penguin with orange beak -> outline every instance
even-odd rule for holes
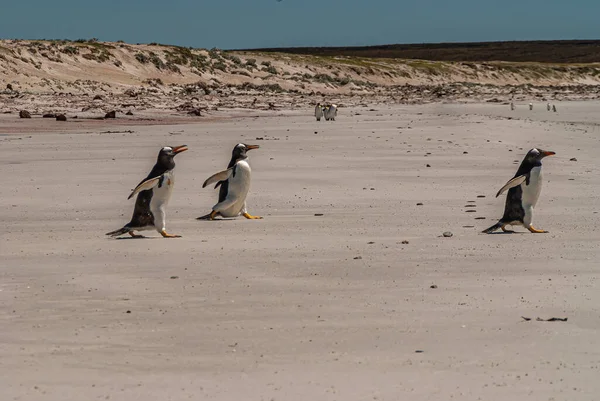
[[[531,233],[546,233],[547,231],[535,229],[532,224],[533,216],[533,210],[538,200],[542,186],[542,159],[555,154],[555,152],[533,148],[529,151],[520,165],[514,177],[505,184],[497,193],[496,198],[508,189],[503,217],[494,225],[483,231],[483,233],[491,233],[501,228],[505,232],[513,232],[506,229],[506,225],[521,225],[528,229]]]
[[[203,188],[216,182],[215,188],[220,186],[218,202],[213,208],[212,212],[206,215],[196,218],[199,220],[214,220],[216,216],[229,217],[235,217],[242,215],[248,219],[262,219],[262,217],[249,214],[246,207],[246,199],[250,188],[251,178],[251,170],[248,160],[247,151],[260,148],[258,145],[247,145],[243,143],[239,143],[234,148],[232,152],[232,156],[227,169],[217,173],[208,178],[203,184]]]
[[[176,238],[180,235],[174,235],[166,233],[166,207],[170,199],[175,182],[174,173],[175,164],[174,156],[189,149],[185,145],[173,147],[163,147],[160,151],[156,163],[149,174],[131,193],[128,198],[129,200],[137,194],[133,215],[130,222],[120,229],[105,234],[114,237],[128,233],[131,236],[135,238],[143,238],[143,236],[135,233],[135,231],[139,231],[156,229],[164,238]]]

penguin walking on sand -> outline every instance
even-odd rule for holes
[[[542,186],[542,158],[556,154],[555,152],[542,150],[534,148],[528,152],[518,169],[514,177],[505,184],[497,193],[496,198],[508,189],[503,217],[494,225],[483,231],[483,233],[491,233],[501,228],[504,232],[513,232],[504,228],[508,225],[522,225],[533,233],[546,233],[547,231],[535,229],[532,224],[533,216],[533,210],[536,204],[540,194]]]
[[[551,111],[551,107],[550,103],[547,103],[547,111]]]
[[[529,109],[530,111],[533,110],[533,104],[531,103],[529,103]]]
[[[552,105],[552,110],[553,112],[557,112],[557,110],[556,105]]]
[[[320,103],[317,103],[316,107],[315,105],[315,116],[317,121],[320,121],[324,114],[323,107]]]
[[[156,163],[149,174],[131,193],[127,199],[130,199],[137,194],[133,215],[130,222],[120,229],[105,234],[114,237],[128,233],[131,236],[135,238],[143,238],[142,235],[135,234],[135,231],[139,231],[156,229],[164,238],[176,238],[180,235],[171,235],[166,232],[166,207],[171,196],[175,181],[174,176],[174,170],[175,166],[174,157],[178,154],[188,149],[186,145],[174,147],[163,147],[160,151]]]
[[[515,106],[514,102],[510,102],[510,108],[511,112],[513,110],[515,110]]]
[[[326,104],[324,110],[324,116],[327,122],[328,121],[335,121],[335,119],[337,115],[337,105],[333,104]]]
[[[259,145],[248,145],[241,143],[235,146],[232,152],[232,157],[226,170],[217,173],[208,178],[203,184],[203,188],[216,182],[215,188],[220,186],[218,202],[213,208],[212,212],[206,215],[196,218],[199,220],[214,220],[216,216],[229,217],[235,217],[242,215],[248,219],[262,219],[262,217],[249,214],[246,207],[246,198],[250,188],[251,178],[251,170],[248,160],[247,151],[254,149],[258,149]]]

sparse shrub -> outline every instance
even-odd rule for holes
[[[191,68],[195,68],[201,71],[205,71],[209,64],[206,56],[199,54],[193,54],[190,62],[190,66]]]
[[[70,55],[75,55],[79,54],[79,50],[77,47],[73,46],[67,46],[62,49],[63,54],[64,53]]]
[[[317,73],[319,74],[315,74],[314,77],[313,77],[316,82],[327,83],[334,83],[335,81],[335,79],[329,75],[327,74],[321,73]]]
[[[146,55],[140,52],[139,52],[135,54],[135,56],[136,60],[141,63],[144,64],[148,63],[149,59]]]
[[[150,51],[149,60],[157,69],[164,69],[166,66],[164,62],[162,60],[156,53]]]
[[[239,86],[240,89],[247,90],[267,91],[274,92],[284,92],[284,89],[278,84],[269,84],[257,85],[249,82],[245,82]]]
[[[96,61],[100,62],[104,62],[109,60],[111,56],[112,55],[108,52],[104,50],[100,53],[100,54],[96,56]]]
[[[237,56],[233,55],[229,57],[229,60],[233,62],[233,64],[238,65],[238,66],[242,64],[242,62],[240,58]]]
[[[257,68],[256,59],[247,59],[245,63],[246,66],[248,66],[252,67]]]
[[[177,73],[181,73],[181,71],[179,67],[176,64],[169,62],[166,63],[166,68],[171,71]]]
[[[231,72],[233,73],[232,74],[242,75],[244,76],[251,77],[251,76],[248,72],[241,70],[235,70]]]
[[[263,67],[261,70],[261,71],[269,73],[275,75],[279,74],[278,73],[277,69],[274,66],[270,65],[269,66]]]
[[[143,81],[143,83],[144,83],[155,87],[159,85],[163,85],[163,81],[159,78],[149,78]]]
[[[268,91],[277,92],[282,92],[284,91],[279,84],[267,84],[259,86],[265,89],[264,90]]]
[[[118,67],[121,67],[122,66],[122,62],[119,60],[115,60],[113,64]]]
[[[220,50],[216,48],[213,48],[208,51],[209,55],[209,57],[215,59],[221,59]]]
[[[191,95],[199,92],[202,94],[208,94],[210,93],[210,89],[208,85],[204,82],[202,81],[198,81],[197,83],[185,85],[184,89],[183,90],[184,94],[189,95]]]
[[[271,66],[271,62],[269,61],[264,61],[260,63],[262,64],[260,65],[262,65],[266,67],[267,67]]]
[[[168,50],[164,50],[166,62],[178,65],[187,65],[191,59],[193,59],[195,56],[190,49],[183,47],[172,47]]]
[[[218,61],[211,66],[214,68],[220,70],[224,72],[227,72],[227,68],[226,64],[221,61]]]

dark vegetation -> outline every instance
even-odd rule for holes
[[[565,63],[583,63],[600,62],[600,40],[565,40],[563,41],[523,41],[501,42],[459,43],[420,44],[403,44],[357,47],[313,47],[252,49],[251,51],[270,52],[325,56],[346,56],[372,58],[385,58],[418,59],[436,61],[472,61],[476,62],[487,61],[532,62]]]

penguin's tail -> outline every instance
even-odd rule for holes
[[[206,214],[206,215],[195,218],[198,220],[210,220],[211,218],[212,210],[211,213]]]
[[[130,230],[129,228],[125,227],[119,229],[105,234],[106,235],[114,237],[128,233]]]
[[[490,234],[491,233],[501,228],[503,224],[501,221],[498,221],[497,223],[490,227],[482,231],[482,233]]]

